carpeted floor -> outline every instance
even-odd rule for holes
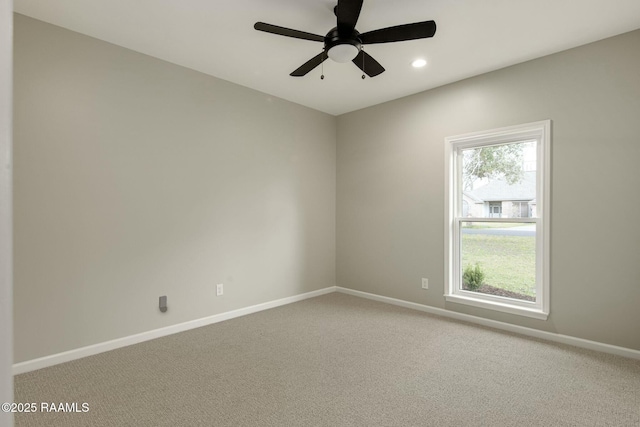
[[[15,402],[77,403],[79,411],[86,402],[89,412],[17,414],[15,426],[442,426],[640,426],[640,361],[555,344],[425,314],[420,312],[337,293],[327,295],[21,375],[15,378]]]

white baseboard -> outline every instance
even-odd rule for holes
[[[231,319],[296,302],[322,295],[335,292],[337,287],[333,286],[326,288],[251,306],[190,321],[129,336],[92,345],[19,363],[13,365],[13,375],[24,373],[93,355],[154,339]]]
[[[640,360],[640,351],[579,338],[555,333],[543,331],[483,318],[411,302],[378,295],[346,288],[336,287],[337,292],[390,304],[467,322],[537,338],[583,348]]]
[[[203,318],[108,341],[40,358],[18,363],[13,365],[13,375],[24,373],[93,355],[154,339],[231,319],[273,308],[334,292],[338,292],[446,317],[546,340],[616,355],[640,360],[640,351],[560,334],[533,329],[420,304],[350,289],[336,286],[331,287],[255,305]]]

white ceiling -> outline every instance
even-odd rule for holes
[[[333,10],[335,0],[14,0],[16,12],[205,73],[322,111],[336,115],[373,105],[584,44],[640,28],[640,0],[365,0],[356,28],[361,32],[402,24],[433,19],[437,24],[437,33],[430,39],[366,46],[365,50],[386,68],[386,72],[374,78],[361,79],[361,71],[352,63],[342,64],[326,61],[324,67],[325,80],[320,80],[320,66],[304,77],[290,77],[289,73],[321,51],[322,43],[283,37],[253,30],[253,23],[260,21],[322,35],[336,25]],[[428,60],[428,65],[421,69],[413,69],[410,62],[419,57]]]

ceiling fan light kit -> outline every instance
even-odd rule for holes
[[[358,37],[359,33],[353,29],[353,37],[347,38],[341,36],[336,26],[324,39],[325,49],[329,58],[339,63],[345,63],[353,60],[358,54],[361,49],[361,43]]]
[[[329,48],[327,53],[329,58],[336,62],[341,63],[345,63],[353,60],[357,55],[360,49],[359,46],[354,45],[350,44],[340,44]]]
[[[337,19],[337,26],[329,31],[324,37],[319,35],[291,29],[261,22],[257,22],[254,26],[256,30],[289,37],[325,43],[322,52],[311,59],[290,74],[291,76],[300,77],[305,75],[329,58],[338,63],[345,63],[350,61],[363,71],[368,77],[375,77],[386,70],[370,55],[363,50],[363,46],[369,44],[385,43],[420,39],[433,37],[436,30],[436,25],[434,21],[426,21],[389,27],[360,34],[355,28],[364,0],[338,0],[338,5],[333,9]]]

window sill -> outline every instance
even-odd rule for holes
[[[549,313],[537,308],[533,308],[524,307],[506,302],[498,302],[483,300],[466,296],[454,295],[449,295],[445,294],[445,301],[472,306],[523,316],[543,320],[547,320]]]

